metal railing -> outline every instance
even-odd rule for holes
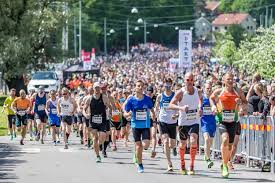
[[[245,159],[247,167],[252,167],[251,162],[255,161],[264,162],[270,162],[271,166],[271,172],[275,174],[274,148],[275,150],[275,121],[274,117],[269,116],[264,120],[259,117],[255,116],[240,117],[240,122],[242,131],[240,137],[240,139],[237,150],[236,155],[241,158]],[[217,126],[216,134],[214,138],[212,148],[211,147],[212,154],[213,159],[217,153],[220,154],[221,139],[219,131]],[[204,147],[204,140],[202,132],[200,132],[200,137],[199,141],[200,149],[199,153],[201,154],[202,150]]]

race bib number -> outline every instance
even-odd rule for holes
[[[116,116],[120,115],[120,112],[116,110],[117,111],[112,111],[112,116]]]
[[[19,111],[17,112],[19,116],[25,116],[26,115],[26,111]]]
[[[231,111],[223,111],[222,115],[222,119],[224,119],[221,121],[228,122],[233,122],[235,119],[235,113]]]
[[[57,110],[58,109],[54,108],[52,109],[51,110],[52,115],[53,114],[57,114]]]
[[[188,110],[186,113],[186,120],[193,120],[197,119],[197,110]]]
[[[38,105],[38,111],[44,111],[45,110],[45,106],[43,105]]]
[[[92,116],[92,122],[94,123],[101,124],[102,122],[102,116],[100,115],[94,115],[96,116]]]
[[[136,111],[136,120],[146,121],[147,119],[147,111]]]
[[[203,115],[212,115],[213,114],[210,106],[207,106],[203,107]]]
[[[169,103],[163,103],[163,109],[167,111],[171,109],[167,108],[169,107]]]

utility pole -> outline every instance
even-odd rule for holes
[[[106,22],[106,18],[104,18],[104,53],[106,57],[107,55],[107,31]]]
[[[76,39],[77,39],[76,32],[76,25],[75,16],[73,20],[74,22],[74,55],[76,59],[77,55],[77,47],[76,42],[77,44]]]
[[[268,6],[266,6],[266,10],[265,19],[265,28],[269,27],[268,26]]]
[[[127,56],[129,56],[129,21],[127,18],[126,25],[126,45],[127,43],[126,48]]]
[[[146,24],[146,20],[144,20],[144,44],[146,44],[147,40],[147,35]]]
[[[270,13],[270,17],[269,24],[271,28],[273,21],[273,8],[269,9],[271,10]]]
[[[82,17],[82,11],[81,13],[82,9],[82,4],[81,0],[79,0],[79,58],[81,61],[82,57],[81,58],[82,54],[81,56],[82,44],[82,19],[81,15]]]
[[[63,61],[65,61],[64,52],[65,54],[68,50],[68,20],[66,17],[65,25],[63,26],[62,33],[62,43],[63,57]],[[68,7],[66,2],[64,2],[63,7],[63,15],[67,16],[68,14]]]

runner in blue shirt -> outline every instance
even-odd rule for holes
[[[153,103],[150,97],[146,96],[143,92],[144,83],[140,80],[139,79],[136,83],[135,90],[135,95],[128,98],[125,105],[125,112],[124,114],[126,118],[130,117],[131,115],[131,126],[135,143],[135,154],[134,161],[138,166],[138,172],[143,174],[144,170],[142,162],[142,154],[143,148],[147,150],[150,144],[150,110],[152,115],[152,119],[155,120],[155,114],[153,108]]]

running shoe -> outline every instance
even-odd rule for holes
[[[228,167],[227,165],[223,165],[222,168],[222,177],[224,178],[228,178],[229,174]]]
[[[188,172],[188,175],[195,175],[194,167],[191,166]]]
[[[162,142],[160,137],[158,140],[158,145],[161,146],[162,146]]]
[[[56,146],[57,145],[56,141],[53,141],[53,145]]]
[[[106,158],[107,158],[107,154],[105,150],[103,150],[102,153],[103,157]]]
[[[172,165],[168,165],[167,172],[173,172],[173,166]]]
[[[68,144],[66,143],[64,147],[64,149],[68,149]]]
[[[91,139],[88,139],[87,147],[90,148],[91,146]],[[102,150],[101,148],[100,152]]]
[[[213,161],[210,160],[210,157],[208,160],[206,156],[204,156],[204,160],[206,161],[208,168],[212,168],[213,164],[214,165]]]
[[[177,156],[177,149],[175,148],[173,148],[173,155],[176,156]]]
[[[20,141],[20,145],[24,145],[23,140],[22,138]]]
[[[138,167],[138,173],[143,173],[144,172],[144,168],[142,164],[139,164]]]
[[[117,147],[115,146],[113,146],[112,149],[113,151],[117,151]]]
[[[229,166],[227,167],[231,170],[235,170],[234,169],[233,163],[229,161],[227,165]]]
[[[187,170],[186,169],[182,169],[181,172],[182,175],[187,175]]]
[[[34,140],[33,137],[29,137],[31,138],[28,140],[33,141]]]
[[[13,135],[11,134],[10,136],[10,140],[13,140]]]
[[[99,156],[97,156],[96,161],[96,163],[101,163],[101,157]]]
[[[41,140],[41,144],[44,144],[44,140],[42,138]]]
[[[15,132],[13,135],[14,135],[14,138],[18,137],[17,136]]]
[[[80,137],[79,132],[77,132],[76,137]]]

